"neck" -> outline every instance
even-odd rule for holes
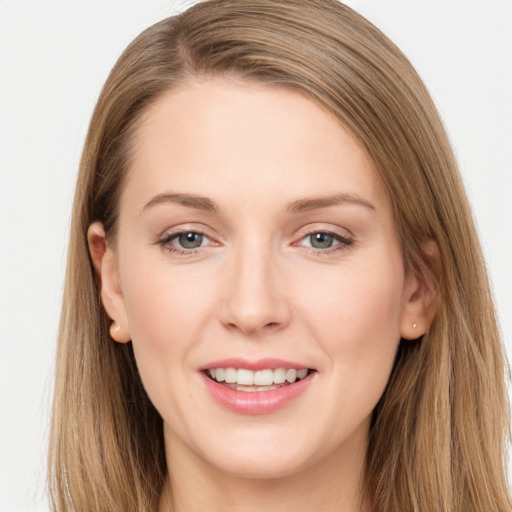
[[[313,510],[320,512],[369,512],[368,506],[364,504],[361,489],[366,451],[366,439],[352,439],[341,449],[306,467],[285,476],[270,478],[250,478],[226,472],[201,459],[178,441],[171,433],[166,432],[166,451],[169,473],[161,498],[159,512],[186,512],[192,510],[208,510],[212,512],[223,512],[227,510],[235,512],[290,512],[309,512]]]

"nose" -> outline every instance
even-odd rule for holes
[[[233,253],[224,276],[224,294],[220,304],[220,321],[227,329],[239,331],[246,335],[258,335],[278,331],[286,327],[290,320],[290,309],[283,280],[276,261],[276,257],[272,255],[270,250],[263,249],[252,247],[241,248]]]

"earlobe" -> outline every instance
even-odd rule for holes
[[[121,325],[117,321],[113,321],[111,325],[109,330],[111,338],[115,341],[122,343],[128,343],[131,339],[128,329],[123,329]]]
[[[406,277],[405,290],[400,329],[400,334],[403,339],[412,340],[420,338],[427,330],[434,318],[438,307],[437,280],[438,280],[440,255],[437,245],[434,241],[430,240],[423,244],[422,249],[425,264],[422,271],[414,273],[412,271]]]
[[[102,303],[108,315],[113,321],[109,331],[111,336],[116,342],[125,343],[131,340],[124,298],[120,286],[118,264],[116,256],[112,247],[107,243],[104,228],[101,222],[94,222],[89,227],[87,235],[89,250],[94,269],[100,282]]]

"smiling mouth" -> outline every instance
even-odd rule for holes
[[[287,369],[283,368],[269,369],[254,371],[242,368],[212,368],[204,371],[205,375],[215,382],[223,386],[237,391],[254,392],[268,391],[288,386],[305,378],[315,370],[309,369]]]

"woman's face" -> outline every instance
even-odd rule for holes
[[[256,477],[288,475],[327,460],[360,460],[365,450],[371,414],[388,381],[400,337],[413,338],[418,286],[414,278],[405,274],[391,203],[364,148],[334,117],[305,96],[283,89],[219,79],[192,83],[169,92],[148,110],[137,132],[133,159],[121,197],[117,246],[108,248],[102,263],[103,299],[109,315],[121,325],[119,340],[131,338],[140,374],[148,395],[163,418],[167,447],[172,461],[181,457],[227,472]]]

